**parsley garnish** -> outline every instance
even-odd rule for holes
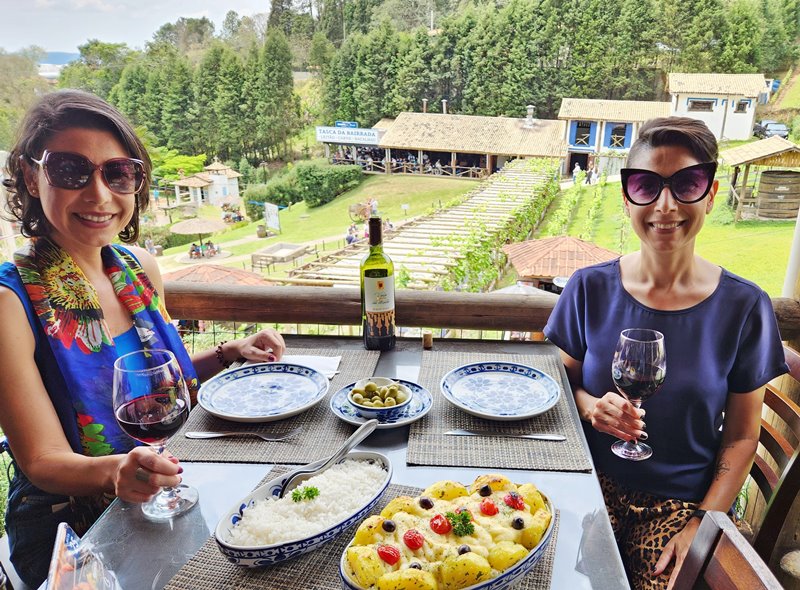
[[[445,515],[448,520],[451,524],[453,528],[453,533],[457,536],[471,535],[474,531],[474,526],[471,521],[471,515],[467,510],[458,513],[452,512],[447,512]]]
[[[318,488],[311,486],[305,487],[294,489],[291,496],[294,502],[299,502],[303,500],[309,500],[313,499],[319,495],[319,491]]]

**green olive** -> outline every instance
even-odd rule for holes
[[[374,402],[373,406],[376,407],[380,408],[384,407],[384,402],[380,400],[375,402]]]
[[[397,394],[395,397],[398,403],[402,403],[408,399],[408,398],[407,394],[403,391],[402,390],[398,390]]]
[[[351,391],[352,394],[359,394],[363,395],[366,393],[364,389],[362,388],[353,388]]]
[[[385,407],[389,407],[397,405],[397,403],[395,399],[391,397],[387,397],[385,401],[384,400],[384,405]]]
[[[370,400],[365,400],[360,404],[366,407],[373,407],[374,403]]]
[[[373,393],[379,390],[378,386],[374,382],[369,382],[364,386],[364,390],[369,393]]]
[[[351,397],[352,401],[356,402],[357,403],[361,403],[365,400],[364,396],[360,393],[353,393]]]

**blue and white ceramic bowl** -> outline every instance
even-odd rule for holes
[[[377,419],[383,422],[401,414],[403,410],[412,400],[413,392],[406,386],[398,380],[382,377],[373,377],[360,380],[344,388],[348,391],[347,401],[356,409],[358,415],[366,419]],[[363,389],[369,381],[380,387],[395,384],[406,396],[406,400],[393,406],[375,408],[363,405],[355,402],[349,394],[353,388],[358,388]]]
[[[551,540],[553,530],[555,523],[555,510],[549,498],[544,497],[548,508],[553,516],[547,529],[538,545],[531,550],[527,556],[496,577],[465,588],[462,590],[504,590],[512,586],[533,569],[543,556]],[[360,586],[347,575],[347,562],[346,557],[347,549],[353,543],[351,542],[344,550],[340,559],[339,572],[343,590],[368,590]]]
[[[314,535],[276,544],[259,546],[242,546],[229,543],[230,532],[241,519],[242,513],[256,502],[269,497],[277,497],[284,482],[291,476],[293,472],[286,473],[266,483],[238,502],[222,517],[215,530],[214,534],[219,550],[231,563],[246,567],[258,567],[272,565],[315,550],[337,537],[368,515],[385,492],[391,480],[392,467],[388,458],[380,453],[361,451],[352,451],[342,461],[349,459],[372,461],[381,466],[386,472],[386,478],[376,493],[358,510],[341,521]],[[324,459],[302,467],[302,469],[314,468],[324,463]]]

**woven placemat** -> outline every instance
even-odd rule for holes
[[[322,356],[342,356],[338,374],[331,380],[328,393],[324,399],[307,411],[284,420],[265,423],[240,423],[219,419],[198,406],[193,409],[187,422],[178,434],[169,441],[168,450],[182,461],[299,464],[311,462],[329,456],[332,449],[337,448],[352,434],[354,427],[336,418],[329,408],[330,398],[341,388],[359,379],[372,376],[379,359],[379,351],[353,350],[332,351],[328,349],[309,349],[297,348],[288,352]],[[299,426],[304,429],[301,433],[283,441],[277,442],[268,442],[253,438],[188,439],[183,435],[183,431],[266,431],[280,435]]]
[[[536,470],[591,472],[591,464],[584,448],[577,424],[568,405],[571,401],[567,397],[561,376],[560,359],[554,354],[520,355],[494,354],[491,360],[521,363],[539,369],[552,376],[561,386],[562,395],[554,408],[536,417],[519,421],[497,421],[481,419],[465,412],[449,403],[441,393],[439,385],[443,376],[452,369],[467,364],[487,361],[486,355],[468,352],[427,352],[423,354],[419,382],[433,394],[433,408],[426,418],[411,424],[406,463],[413,465],[498,468]],[[554,442],[502,437],[454,436],[443,435],[445,431],[458,428],[490,430],[518,434],[533,432],[558,433],[566,435],[566,441]]]
[[[339,562],[343,551],[352,538],[355,529],[351,529],[317,550],[279,565],[262,568],[243,568],[230,563],[220,553],[213,537],[209,538],[194,557],[184,565],[166,586],[165,590],[221,590],[226,588],[241,590],[341,590],[342,584],[339,575]],[[559,514],[556,510],[555,522],[551,540],[544,554],[533,570],[515,586],[515,590],[544,590],[550,588],[559,523]],[[418,488],[391,484],[373,513],[377,513],[393,498],[400,495],[417,496],[422,490]],[[271,479],[280,474],[283,468],[272,469],[267,477]]]

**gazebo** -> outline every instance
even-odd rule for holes
[[[800,173],[787,170],[765,171],[761,173],[761,184],[758,194],[754,195],[753,187],[748,187],[751,166],[765,167],[796,168],[800,167],[800,148],[791,142],[776,135],[768,138],[723,151],[720,155],[724,163],[734,169],[731,176],[729,202],[736,205],[736,221],[741,220],[745,212],[753,211],[756,217],[794,217],[800,205]],[[740,183],[738,182],[742,166],[744,173]]]
[[[594,264],[619,258],[619,253],[600,247],[590,242],[567,236],[560,236],[526,241],[503,246],[503,250],[521,279],[531,282],[536,286],[542,284],[552,290],[557,289],[552,283],[556,277],[569,277],[578,269]]]

